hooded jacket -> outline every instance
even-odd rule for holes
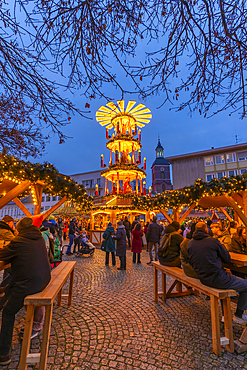
[[[180,251],[180,256],[181,264],[185,274],[190,277],[199,279],[195,271],[191,265],[190,262],[190,260],[187,248],[189,242],[192,238],[191,232],[190,232],[188,233],[187,233],[186,237],[182,242],[180,246],[181,250]]]
[[[103,234],[103,239],[105,239],[106,250],[104,251],[109,252],[115,252],[116,250],[115,245],[115,241],[111,236],[114,232],[115,231],[113,227],[109,225]]]
[[[170,224],[165,228],[163,237],[167,234],[173,233],[171,237],[170,243],[169,246],[169,251],[168,255],[164,258],[162,258],[158,256],[160,263],[166,263],[168,262],[169,264],[174,261],[177,260],[177,264],[176,265],[180,266],[180,257],[179,259],[180,253],[180,245],[183,240],[183,239],[182,235],[178,233],[174,227]],[[162,245],[162,239],[160,244]]]
[[[112,237],[117,240],[117,244],[116,253],[117,256],[122,257],[126,256],[126,233],[124,225],[121,225],[117,227],[117,231],[116,236]]]
[[[161,229],[159,225],[155,222],[154,221],[148,225],[148,227],[146,237],[148,241],[149,242],[153,242],[158,243],[160,239],[161,233]]]
[[[49,282],[51,277],[50,273],[50,269],[45,242],[39,229],[36,226],[32,225],[27,228],[22,229],[18,235],[4,248],[0,252],[0,259],[6,263],[11,263],[12,282],[7,289],[12,291],[19,296],[24,296],[37,293],[43,290]]]
[[[204,229],[199,229],[194,232],[192,240],[188,244],[188,252],[190,259],[191,264],[195,271],[198,277],[202,283],[208,286],[220,289],[227,289],[231,285],[232,275],[228,274],[224,269],[221,262],[228,264],[232,261],[229,253],[225,247],[220,243],[218,239],[210,237]]]

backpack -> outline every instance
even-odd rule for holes
[[[169,254],[171,242],[171,237],[177,232],[172,232],[168,234],[164,234],[164,235],[159,245],[158,250],[158,257],[162,259],[164,259]]]

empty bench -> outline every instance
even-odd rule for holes
[[[213,347],[213,351],[218,357],[221,353],[221,345],[226,345],[226,350],[233,354],[234,350],[234,347],[231,310],[230,301],[230,297],[236,296],[236,290],[227,290],[211,288],[202,284],[199,279],[192,278],[185,275],[182,269],[177,267],[170,267],[162,265],[158,262],[153,261],[152,264],[154,268],[154,301],[157,302],[159,297],[166,301],[167,298],[172,298],[194,294],[196,295],[200,292],[210,296],[211,306],[212,337]],[[224,318],[225,336],[226,337],[220,338],[220,326],[218,300],[223,299]],[[162,275],[162,291],[158,292],[158,271],[161,271]],[[167,288],[166,279],[166,274],[175,280]],[[177,290],[174,291],[175,286]]]
[[[27,306],[24,334],[22,345],[21,355],[19,367],[20,370],[26,370],[28,364],[39,363],[39,370],[45,370],[47,361],[52,315],[53,306],[55,298],[58,296],[57,305],[61,305],[62,298],[68,298],[68,305],[71,305],[72,298],[74,271],[76,262],[70,261],[62,261],[51,273],[51,280],[44,290],[38,293],[26,297],[23,304]],[[36,306],[45,306],[45,317],[43,329],[43,335],[41,347],[41,353],[29,353],[30,347],[31,336],[34,314],[34,310]],[[70,275],[69,292],[70,293],[62,295],[62,289]]]

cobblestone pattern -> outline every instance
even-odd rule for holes
[[[54,307],[47,369],[57,370],[64,369],[95,369],[106,370],[110,369],[139,370],[178,369],[247,369],[247,353],[243,355],[230,354],[225,350],[219,358],[212,352],[210,302],[205,300],[205,296],[191,296],[169,300],[158,304],[153,301],[153,268],[147,265],[148,255],[146,251],[142,253],[142,265],[132,264],[132,253],[127,250],[127,271],[118,271],[116,267],[106,267],[104,263],[105,253],[97,249],[93,257],[87,258],[63,257],[67,259],[77,261],[75,273],[73,301],[72,306]],[[25,310],[23,308],[17,315],[13,338],[12,363],[5,369],[18,369],[21,346],[18,340],[18,334],[24,323]],[[31,348],[33,353],[39,351],[42,335],[32,340]],[[234,327],[234,339],[240,337],[243,328]],[[28,366],[28,369],[38,369],[38,365]],[[221,324],[222,336],[224,336],[223,324]],[[236,309],[236,305],[232,304],[232,310]]]

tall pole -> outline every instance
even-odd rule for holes
[[[138,195],[138,176],[136,173],[136,195]]]

